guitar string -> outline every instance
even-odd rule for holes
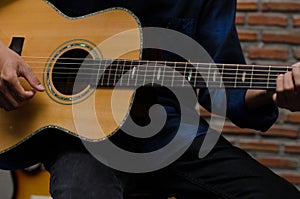
[[[278,76],[279,75],[271,75],[268,77],[264,77],[263,74],[253,74],[243,77],[239,74],[236,78],[240,78],[245,81],[248,80],[267,80],[265,79],[272,80],[276,80]],[[223,76],[217,75],[216,76],[207,74],[199,73],[201,74],[197,75],[197,79],[202,79],[200,78],[209,79],[217,79],[215,80],[222,79],[231,79],[236,77],[228,76],[227,78],[226,75],[235,75],[235,73],[223,73]],[[87,79],[91,79],[90,78],[84,77],[78,77],[78,73],[57,72],[56,72],[52,72],[52,74],[61,75],[65,75],[67,76],[62,76],[56,77],[57,79],[62,78],[71,78],[70,74],[71,75],[73,75],[73,78]],[[171,78],[177,79],[184,78],[188,78],[187,76],[181,75],[173,75],[173,74],[174,73],[170,72],[169,73],[173,73],[171,74],[169,75],[165,73],[163,76],[167,80]],[[136,74],[137,78],[154,78],[158,76],[154,74]],[[115,78],[120,79],[121,74],[109,74],[109,79]],[[80,75],[85,76],[93,76],[90,74],[96,74],[94,73],[80,73]],[[35,74],[47,74],[47,72],[35,72]],[[103,74],[102,76],[107,76],[107,74]],[[146,70],[145,70],[145,72],[150,72]],[[192,80],[195,77],[191,77]],[[142,72],[144,71],[140,71],[138,72]],[[127,75],[130,76],[130,74]],[[247,77],[250,76],[252,77]]]
[[[212,84],[221,84],[219,83],[223,82],[226,84],[242,84],[240,83],[246,84],[250,82],[251,82],[252,85],[260,85],[258,84],[264,85],[268,84],[270,85],[275,83],[271,83],[276,81],[276,79],[269,79],[266,83],[266,78],[246,78],[243,83],[239,81],[239,82],[232,80],[232,78],[228,77],[219,77],[214,79],[214,81],[211,77],[210,80],[206,81],[201,79],[190,81],[190,84],[207,84],[205,83]],[[180,77],[180,79],[175,80],[172,76],[168,76],[172,78],[168,79],[166,76],[160,83],[163,85],[170,85],[170,83],[174,81],[174,84],[178,85],[182,85],[182,81],[183,77]],[[104,78],[102,85],[108,84],[109,85],[116,85],[119,80],[118,80],[111,78]],[[129,85],[136,85],[136,83],[132,83],[132,81],[142,82],[146,82],[144,77],[139,78],[131,80],[131,78],[127,78],[124,80],[128,80],[130,81],[126,84]],[[91,78],[83,78],[81,77],[76,79],[77,82],[87,82],[83,80],[91,80]],[[63,80],[66,78],[62,77],[58,77],[53,79],[57,80]],[[154,79],[150,75],[150,80]],[[158,80],[159,81],[154,81],[153,83],[160,81]],[[63,81],[60,82],[63,83]],[[186,85],[186,83],[183,84]],[[75,81],[75,76],[74,79]],[[255,81],[253,82],[250,81]]]
[[[222,81],[228,84],[240,83],[244,83],[245,84],[251,82],[251,84],[271,84],[271,83],[276,81],[277,77],[275,78],[268,78],[259,76],[251,77],[245,77],[242,82],[241,80],[238,81],[234,81],[232,77],[222,77],[204,76],[202,75],[201,77],[199,76],[196,81],[195,79],[189,82],[200,83],[204,83],[208,82],[209,83],[215,83],[222,82]],[[182,76],[178,76],[176,77],[172,76],[164,75],[164,80],[160,83],[164,84],[168,84],[168,82],[177,81],[178,83],[178,81],[182,82],[182,79],[187,77]],[[63,80],[67,78],[70,80],[70,78],[76,79],[76,81],[80,82],[80,81],[84,82],[84,80],[91,80],[91,78],[85,77],[78,77],[74,75],[73,77],[67,76],[62,76],[53,78],[53,79],[58,80]],[[104,75],[104,82],[109,82],[114,81],[115,85],[118,81],[120,76],[118,75],[110,75],[110,77],[105,77]],[[128,77],[131,76],[129,74],[127,79],[126,77],[126,80],[130,79],[134,79],[139,82],[147,80],[150,78],[152,81],[152,78],[157,76],[151,76],[149,75],[145,77],[145,75],[136,78],[132,78]],[[207,79],[207,81],[203,80],[200,79]],[[160,80],[157,80],[153,82],[156,82]],[[114,79],[117,78],[117,81]]]
[[[235,75],[236,77],[240,77],[236,69],[226,68],[219,68],[216,66],[222,67],[226,67],[230,66],[232,67],[236,67],[243,72],[247,72],[248,71],[253,72],[253,68],[257,72],[267,72],[269,73],[268,77],[268,81],[273,81],[277,78],[278,74],[271,74],[274,73],[285,73],[291,66],[271,66],[258,65],[236,64],[209,63],[201,63],[179,62],[158,61],[138,60],[125,60],[121,59],[117,60],[99,59],[99,61],[107,60],[111,62],[110,66],[117,66],[116,62],[121,62],[125,63],[130,61],[132,63],[126,67],[137,67],[141,66],[140,63],[150,64],[154,64],[154,66],[152,65],[149,67],[157,67],[157,64],[168,64],[173,63],[171,64],[177,65],[175,69],[189,69],[193,65],[209,65],[209,68],[201,67],[200,70],[208,69],[211,70],[223,70],[222,75]],[[264,74],[261,74],[252,73],[250,79],[247,75],[243,78],[243,82],[249,80],[253,81],[265,79],[260,77]],[[143,73],[147,77],[156,77],[158,74],[151,75],[145,73],[157,72],[157,69],[151,71],[150,69],[142,70],[138,69],[138,72]],[[231,77],[225,77],[219,78],[214,74],[214,82],[220,81],[222,78],[223,82],[226,78],[233,78]],[[41,63],[43,64],[52,63],[54,62],[46,62],[30,61],[26,62],[30,64],[36,64]],[[199,74],[199,71],[192,70],[187,72],[186,74],[191,75]],[[202,78],[209,78],[212,76],[203,76],[210,73],[201,71],[200,73]],[[79,68],[60,67],[60,69],[67,70],[73,70]],[[165,79],[169,77],[174,78],[182,77],[182,74],[177,77],[173,75],[169,76],[164,75]],[[120,76],[120,74],[113,74],[115,73],[111,74],[110,73],[110,77],[115,78]],[[112,68],[113,69],[109,69],[105,69],[105,71],[114,72],[117,70]],[[91,68],[85,68],[85,70],[94,70],[99,71],[99,69]],[[69,63],[61,62],[61,64],[70,64],[74,65],[79,63]],[[40,59],[44,57],[23,57],[26,58],[33,58]],[[100,66],[96,63],[94,64],[85,64],[91,66]],[[53,74],[65,74],[60,72],[53,72]],[[31,68],[38,68],[40,67],[45,68],[42,66],[34,66]],[[68,60],[74,60],[74,58],[62,58]],[[77,73],[65,73],[72,76],[72,74],[77,75]],[[75,60],[85,60],[87,59],[75,58]],[[261,68],[269,68],[266,70],[261,70]],[[274,69],[281,69],[276,72]],[[95,58],[90,60],[95,62]],[[232,73],[227,73],[231,71],[235,71]],[[270,66],[273,69],[270,71]],[[237,83],[235,81],[230,83]],[[177,66],[181,64],[183,66]],[[63,76],[58,78],[64,78]],[[255,82],[256,85],[259,82]],[[271,77],[276,77],[275,79]],[[70,76],[67,77],[70,78]],[[55,62],[56,63],[60,62]]]
[[[201,65],[205,65],[205,66],[209,65],[214,66],[224,66],[228,67],[228,66],[249,67],[256,67],[267,68],[271,67],[272,69],[276,68],[280,69],[285,68],[290,68],[293,66],[287,65],[277,65],[279,66],[273,65],[266,65],[246,64],[235,64],[219,63],[215,63],[195,62],[182,62],[164,61],[160,61],[142,60],[112,59],[104,59],[106,58],[100,59],[96,59],[76,58],[60,58],[60,60],[67,60],[88,61],[109,61],[109,63],[113,63],[117,61],[126,62],[132,62],[132,64],[127,66],[132,66],[133,64],[140,63],[144,63],[163,64],[163,65],[167,64],[176,65],[180,64],[184,65],[188,64],[190,66]],[[75,63],[70,62],[68,63],[64,62],[59,62],[45,61],[47,62],[42,61],[38,62],[34,61],[30,61],[30,62],[35,63],[42,63],[47,64],[52,63],[73,64]],[[48,59],[51,57],[39,57],[27,56],[23,56],[23,58],[38,59]],[[96,65],[100,65],[95,63],[96,64],[86,64],[91,66]],[[181,67],[180,65],[179,68],[185,68],[185,66]],[[112,64],[107,64],[110,65]]]
[[[232,68],[203,67],[200,68],[196,70],[193,70],[193,68],[181,67],[174,67],[179,70],[178,71],[181,69],[187,69],[186,73],[191,74],[189,73],[194,74],[198,73],[205,74],[210,72],[203,71],[201,71],[206,69],[211,70],[219,70],[223,71],[222,74],[236,74],[238,70],[239,71],[244,72],[252,72],[252,71],[265,73],[271,73],[269,74],[275,76],[279,75],[273,73],[284,73],[289,71],[289,68],[283,68],[281,67],[276,70],[272,69],[271,70],[267,69],[266,70],[258,68],[257,67],[257,65],[255,65],[256,68],[251,69],[249,68],[241,68],[244,66],[252,66],[250,65],[240,65],[238,69]],[[104,69],[86,68],[81,69],[93,71],[94,72],[90,74],[92,74],[96,71],[102,70],[103,71],[115,71],[118,69],[108,67]],[[139,69],[138,71],[145,72],[158,72],[156,68],[161,68],[161,66],[149,66],[150,69],[142,70]],[[59,67],[59,69],[66,70],[76,70],[79,68],[73,67]],[[46,67],[41,65],[42,66],[31,66],[31,68],[36,69],[43,69]],[[125,65],[128,67],[140,67],[144,65],[142,65]],[[70,65],[76,65],[76,63],[67,63]],[[110,66],[119,66],[115,64],[110,64],[112,65],[107,65]],[[91,64],[87,64],[90,66],[95,66],[97,65]],[[253,75],[264,75],[262,74],[257,74],[253,73]],[[270,67],[268,66],[258,66],[261,67]],[[156,69],[151,70],[151,67]],[[67,64],[65,63],[59,63],[62,64]],[[230,66],[235,66],[233,65],[227,65]],[[228,73],[228,72],[232,72],[233,73]],[[183,72],[185,71],[180,71]]]
[[[246,78],[248,77],[250,72],[251,73],[252,78],[253,77],[257,76],[257,78],[267,74],[263,74],[265,73],[269,73],[267,77],[273,77],[277,78],[278,75],[287,72],[286,70],[276,70],[278,71],[272,70],[273,71],[265,70],[254,70],[256,72],[262,72],[260,73],[252,73],[253,70],[250,69],[245,69],[240,72],[238,72],[234,69],[230,69],[226,68],[228,69],[223,69],[222,75],[226,76],[227,75],[234,75],[232,76],[238,75],[238,77],[242,77],[244,72],[249,72],[245,74]],[[218,77],[219,74],[216,71],[215,73],[203,71],[188,71],[187,70],[186,75],[194,75],[199,74],[202,78],[209,77],[214,77],[212,76]],[[109,72],[109,71],[113,71],[114,73],[109,76],[117,76],[117,77],[121,74],[117,73],[116,74],[116,69],[99,69],[89,68],[85,68],[81,70],[89,70],[94,72],[83,72],[79,74],[86,75],[90,75],[94,74],[98,71]],[[157,70],[152,70],[148,69],[144,70],[139,69],[137,73],[135,73],[139,76],[141,76],[143,72],[143,76],[156,77],[158,72]],[[164,71],[164,76],[167,77],[172,77],[176,78],[184,76],[181,74],[177,74],[173,75],[173,71]],[[79,73],[75,72],[62,72],[52,71],[53,74],[61,74],[76,75]],[[79,69],[77,68],[59,67],[60,70],[66,70],[73,71]],[[30,68],[37,69],[44,69],[44,67],[43,66],[39,67],[34,66]],[[37,74],[44,74],[49,72],[34,72]],[[165,75],[167,73],[172,73],[172,75],[171,76]],[[220,70],[218,69],[213,69],[216,70]],[[208,75],[209,76],[204,76],[204,75]],[[206,68],[202,68],[200,69],[204,69]]]
[[[220,77],[216,76],[214,82],[211,82],[211,84],[213,83],[218,84],[222,79],[222,81],[226,79],[233,79],[230,77]],[[265,80],[265,78],[261,78],[261,76],[263,74],[252,74],[252,76],[259,76],[260,78],[249,78],[246,76],[244,80]],[[139,63],[143,62],[150,63],[155,63],[152,61],[147,61],[143,60],[141,61],[137,60],[136,62]],[[228,69],[227,67],[226,71],[230,70],[235,71],[234,73],[222,73],[225,74],[236,74],[236,71],[235,69]],[[63,67],[63,69],[70,70],[78,69],[79,68],[75,68]],[[139,70],[139,72],[150,72],[152,71],[148,69],[146,70]],[[221,66],[226,65],[232,66],[232,64],[212,64]],[[210,63],[197,63],[199,66],[199,64],[206,65],[213,65]],[[167,79],[168,77],[175,78],[177,77],[173,75],[170,76],[166,75],[165,75],[164,75]],[[233,82],[227,81],[225,81],[229,84],[234,84],[237,82],[235,81],[231,81]],[[261,83],[262,84],[266,84],[263,82],[258,82],[256,81],[255,83],[256,85]],[[86,69],[94,70],[98,71],[100,69],[88,68]],[[246,66],[253,67],[253,65],[239,65],[240,67],[242,66]],[[196,83],[207,83],[204,81],[199,81]],[[174,80],[171,80],[165,79],[164,82],[172,81]],[[54,72],[57,74],[65,74],[61,72],[60,72]],[[77,73],[65,73],[67,74],[72,74],[77,75]],[[262,72],[268,70],[255,70]],[[59,79],[59,78],[63,79],[65,77],[58,77],[55,79]],[[148,74],[147,76],[152,78],[153,76]],[[96,65],[98,66],[100,64],[88,64],[91,65]],[[113,74],[109,76],[115,77],[115,74]],[[180,68],[186,69],[186,67],[177,67]],[[161,63],[169,63],[162,61],[164,62],[158,61]],[[270,67],[268,66],[260,66],[263,67]],[[182,75],[181,75],[176,78],[180,77],[181,79]],[[44,64],[46,62],[39,62]],[[253,71],[250,69],[248,69],[248,71]],[[67,63],[68,64],[75,64],[73,63]],[[82,78],[85,79],[91,79],[89,78]],[[133,66],[131,65],[127,65],[131,67]],[[86,73],[88,75],[92,73]],[[269,80],[272,80],[272,78],[269,78]],[[199,73],[197,72],[191,72],[194,73]],[[116,70],[112,69],[110,69],[114,71]],[[168,62],[171,63],[175,63],[173,62]],[[117,65],[115,64],[110,64],[113,65]],[[62,64],[66,64],[66,63],[62,63]],[[260,65],[256,65],[254,66],[258,66]],[[279,71],[277,72],[281,72],[283,71]],[[116,74],[117,76],[120,74]],[[203,74],[203,73],[204,72],[200,73]],[[204,75],[200,76],[203,77],[203,76]],[[278,76],[276,75],[275,75],[276,77]],[[70,76],[67,77],[70,78]],[[124,60],[127,61],[129,60]],[[168,72],[170,71],[165,71]],[[145,75],[142,77],[143,78]]]

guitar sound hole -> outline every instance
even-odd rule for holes
[[[52,78],[53,84],[57,91],[63,94],[68,95],[72,95],[80,93],[83,90],[90,84],[91,75],[90,72],[92,70],[84,69],[80,68],[80,74],[81,75],[77,76],[79,69],[84,60],[89,54],[87,51],[80,49],[72,49],[62,54],[54,65],[52,74]],[[76,88],[74,86],[76,80]]]

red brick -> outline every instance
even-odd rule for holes
[[[241,148],[245,150],[265,151],[268,152],[278,152],[279,150],[279,144],[277,143],[262,141],[248,141],[242,140],[239,144],[240,148]]]
[[[300,34],[292,33],[287,33],[289,32],[283,33],[277,32],[273,31],[275,32],[264,32],[262,35],[262,41],[266,42],[279,43],[297,44],[300,44]]]
[[[226,134],[243,135],[255,135],[257,132],[255,130],[244,128],[240,128],[236,126],[231,123],[225,122],[222,130],[222,133]]]
[[[237,3],[237,10],[242,11],[242,10],[245,11],[247,10],[250,11],[258,10],[258,0],[238,0]]]
[[[251,25],[257,25],[274,26],[286,26],[287,24],[287,16],[283,14],[274,14],[256,13],[250,13],[248,17],[248,23]]]
[[[285,144],[285,152],[288,153],[296,154],[300,154],[300,144]]]
[[[279,168],[296,169],[297,167],[297,161],[295,160],[279,157],[278,158],[268,157],[259,157],[261,158],[256,158],[259,162],[268,167]]]
[[[282,125],[278,125],[274,126],[266,132],[265,133],[261,133],[262,136],[282,137],[291,138],[295,139],[298,138],[299,132],[298,134],[299,129],[298,127],[286,126],[287,125],[281,126]]]
[[[293,26],[295,27],[299,27],[300,25],[300,15],[296,15],[294,16],[293,17]]]
[[[269,59],[286,61],[288,58],[288,51],[287,49],[277,48],[256,47],[251,47],[250,49],[249,47],[248,55],[250,59]]]
[[[262,10],[265,11],[282,11],[286,12],[293,11],[300,11],[300,2],[298,1],[291,1],[293,0],[287,1],[273,1],[268,0],[268,1],[262,3]]]
[[[300,123],[300,113],[296,112],[292,113],[291,112],[289,113],[284,114],[284,120],[285,122],[296,123]],[[300,52],[300,49],[299,50]]]
[[[258,36],[258,35],[257,31],[253,30],[239,30],[238,33],[239,37],[241,41],[256,41]]]
[[[236,13],[238,14],[236,14],[236,18],[235,22],[237,25],[241,25],[245,23],[245,14]]]

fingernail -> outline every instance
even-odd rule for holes
[[[39,90],[44,90],[46,88],[41,84],[38,85]]]

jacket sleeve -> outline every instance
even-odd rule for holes
[[[196,40],[205,48],[212,59],[216,63],[241,64],[245,64],[245,60],[243,54],[240,44],[235,24],[236,4],[236,0],[221,0],[217,1],[213,0],[208,0],[205,8],[201,13],[198,19],[197,33]],[[262,131],[268,130],[276,120],[278,116],[278,107],[274,104],[270,104],[260,108],[259,110],[248,110],[245,103],[245,99],[246,89],[206,89],[201,89],[198,96],[199,102],[206,109],[216,114],[225,114],[236,125],[243,128],[250,128]]]

